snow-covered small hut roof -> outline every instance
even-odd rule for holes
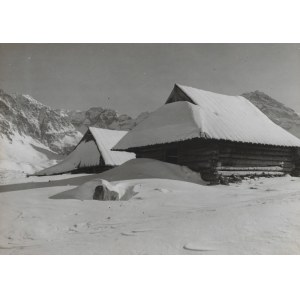
[[[106,165],[114,166],[118,166],[131,159],[135,158],[135,154],[131,153],[112,151],[111,150],[127,133],[127,131],[112,130],[93,127],[89,127],[90,131],[94,137],[101,154]]]
[[[151,145],[182,141],[194,138],[201,138],[270,145],[294,147],[300,147],[300,140],[273,122],[255,106],[249,101],[243,97],[239,96],[228,96],[179,85],[175,85],[173,90],[167,101],[167,104],[150,114],[147,118],[130,131],[124,138],[120,140],[113,149],[116,150],[124,150]]]
[[[135,158],[135,153],[125,152],[111,151],[112,147],[126,135],[127,131],[121,131],[90,127],[84,136],[72,152],[62,161],[55,165],[35,173],[34,175],[49,175],[65,173],[78,169],[95,166],[99,166],[103,162],[105,166],[118,166],[129,160]]]

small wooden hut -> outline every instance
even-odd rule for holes
[[[140,123],[117,143],[113,150],[134,152],[137,158],[151,158],[187,166],[193,170],[200,172],[204,180],[215,181],[222,175],[227,176],[237,175],[242,177],[253,175],[257,176],[290,174],[297,169],[297,150],[300,146],[300,140],[274,123],[248,100],[240,96],[226,96],[176,84],[165,104]]]
[[[54,175],[66,173],[99,173],[114,167],[118,166],[131,159],[135,158],[135,154],[125,152],[111,151],[112,147],[122,138],[127,134],[127,131],[110,130],[101,128],[89,127],[89,128],[81,140],[71,153],[62,161],[55,165],[33,174],[38,176],[49,175]]]

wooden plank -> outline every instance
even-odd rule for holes
[[[222,164],[227,164],[229,165],[238,163],[239,164],[246,164],[246,163],[251,165],[256,164],[269,164],[273,165],[274,164],[278,164],[278,165],[282,163],[287,164],[295,164],[293,160],[273,159],[263,157],[261,158],[257,158],[239,157],[220,157],[219,159]]]
[[[235,164],[227,165],[221,164],[221,167],[226,168],[228,167],[243,168],[247,167],[248,168],[252,167],[263,168],[281,167],[284,170],[288,171],[293,169],[296,167],[293,165],[285,165],[271,164]]]
[[[265,154],[267,153],[253,152],[233,152],[229,153],[220,153],[219,155],[222,157],[251,157],[255,158],[258,157],[275,158],[273,159],[280,158],[290,158],[288,159],[293,160],[296,158],[291,154],[285,154],[273,153]]]
[[[230,167],[220,166],[222,167],[218,167],[215,169],[222,171],[283,171],[283,168],[279,166],[275,166],[261,167]]]
[[[270,155],[262,155],[258,154],[254,155],[244,154],[219,154],[220,158],[240,159],[258,160],[262,160],[279,161],[279,160],[286,161],[293,161],[293,157],[292,156],[288,156]]]
[[[279,151],[288,152],[294,149],[293,147],[285,147],[269,145],[258,144],[244,143],[232,143],[228,142],[230,143],[223,143],[223,147],[225,148],[238,149],[255,149],[266,150],[270,150]],[[221,142],[219,144],[222,148],[222,142]]]
[[[268,154],[273,153],[282,154],[287,155],[285,154],[290,154],[293,152],[292,149],[282,149],[278,148],[272,149],[265,147],[267,148],[256,148],[246,147],[244,148],[240,147],[228,148],[230,147],[223,148],[221,145],[220,147],[220,152],[223,153],[236,153],[234,152],[241,153],[245,153],[250,152],[248,153],[254,152],[258,152]]]
[[[179,160],[181,162],[186,162],[184,163],[193,162],[209,162],[213,159],[215,158],[211,156],[209,157],[179,157],[178,161]]]
[[[253,160],[249,161],[243,160],[239,160],[241,161],[221,161],[221,165],[223,166],[234,167],[240,167],[238,166],[245,167],[250,167],[263,166],[261,167],[270,166],[281,166],[287,168],[294,168],[295,166],[295,164],[289,162],[285,162],[282,164],[279,162],[261,161],[255,161]]]
[[[194,149],[190,149],[185,151],[181,151],[179,152],[183,155],[189,156],[194,155],[218,155],[218,151],[216,150],[209,150],[211,149],[205,150]]]
[[[286,173],[285,172],[273,171],[237,171],[219,171],[218,174],[225,176],[229,176],[233,175],[240,176],[253,176],[251,175],[258,176],[270,175],[275,176],[282,176]]]

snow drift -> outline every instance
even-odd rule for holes
[[[169,163],[164,162],[153,159],[143,158],[137,158],[129,161],[120,166],[100,174],[99,173],[99,178],[104,179],[108,181],[117,181],[133,179],[159,178],[164,179],[178,180],[191,182],[199,184],[205,183],[197,172],[194,172],[187,167]]]
[[[74,189],[55,195],[51,198],[58,199],[70,199],[91,200],[96,198],[98,200],[126,200],[130,199],[135,195],[145,190],[160,190],[162,193],[167,191],[161,183],[162,179],[176,182],[173,186],[179,186],[188,182],[198,185],[206,185],[206,182],[202,180],[199,174],[192,171],[187,167],[163,162],[151,159],[133,159],[120,166],[100,174],[98,178],[87,182]],[[100,186],[102,191],[102,197],[95,197],[96,191]],[[153,181],[148,179],[156,179]]]

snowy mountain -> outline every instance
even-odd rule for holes
[[[75,128],[67,116],[54,110],[47,106],[39,102],[27,95],[10,95],[1,90],[0,91],[0,117],[1,137],[5,137],[9,140],[13,140],[17,133],[20,137],[29,137],[44,145],[52,151],[63,154],[75,145],[82,136]]]
[[[146,117],[149,113],[142,113],[136,120],[126,115],[119,115],[115,110],[98,107],[91,108],[86,111],[53,109],[39,102],[28,95],[9,94],[0,89],[0,144],[1,148],[0,157],[0,170],[19,170],[29,173],[37,171],[42,168],[50,166],[62,158],[62,156],[70,152],[79,141],[89,126],[112,129],[129,130]]]
[[[74,110],[63,110],[63,112],[69,119],[76,129],[82,133],[85,133],[89,125],[90,126],[102,128],[120,130],[128,130],[134,127],[134,120],[129,116],[124,114],[120,115],[115,111],[111,109],[107,109],[100,107],[92,107],[86,111]]]
[[[0,143],[1,147],[0,164],[0,169],[11,170],[20,170],[26,172],[31,172],[50,165],[61,159],[61,154],[64,154],[72,149],[82,136],[75,128],[66,116],[55,111],[48,106],[44,105],[27,95],[8,94],[0,89]]]
[[[292,109],[288,107],[274,99],[264,93],[259,91],[254,91],[256,92],[251,92],[242,94],[242,96],[246,98],[266,115],[275,123],[299,138],[300,138],[300,116]]]
[[[141,113],[138,117],[134,119],[129,116],[125,114],[118,114],[115,110],[102,108],[103,107],[92,107],[86,111],[76,110],[61,110],[60,113],[63,113],[70,118],[69,119],[76,129],[84,134],[89,126],[108,129],[117,130],[130,130],[149,115],[149,112],[145,112]]]
[[[55,163],[63,157],[61,156],[70,152],[79,141],[86,130],[88,126],[120,130],[130,130],[143,120],[148,117],[149,112],[144,112],[134,119],[127,115],[123,114],[118,114],[115,110],[98,107],[94,107],[85,111],[77,110],[71,110],[53,109],[41,103],[27,95],[9,94],[0,89],[0,144],[1,148],[0,157],[0,170],[20,170],[26,172],[37,171],[42,168],[47,167]],[[295,111],[263,93],[259,91],[244,93],[243,96],[249,100],[278,125],[300,138],[300,116]]]

